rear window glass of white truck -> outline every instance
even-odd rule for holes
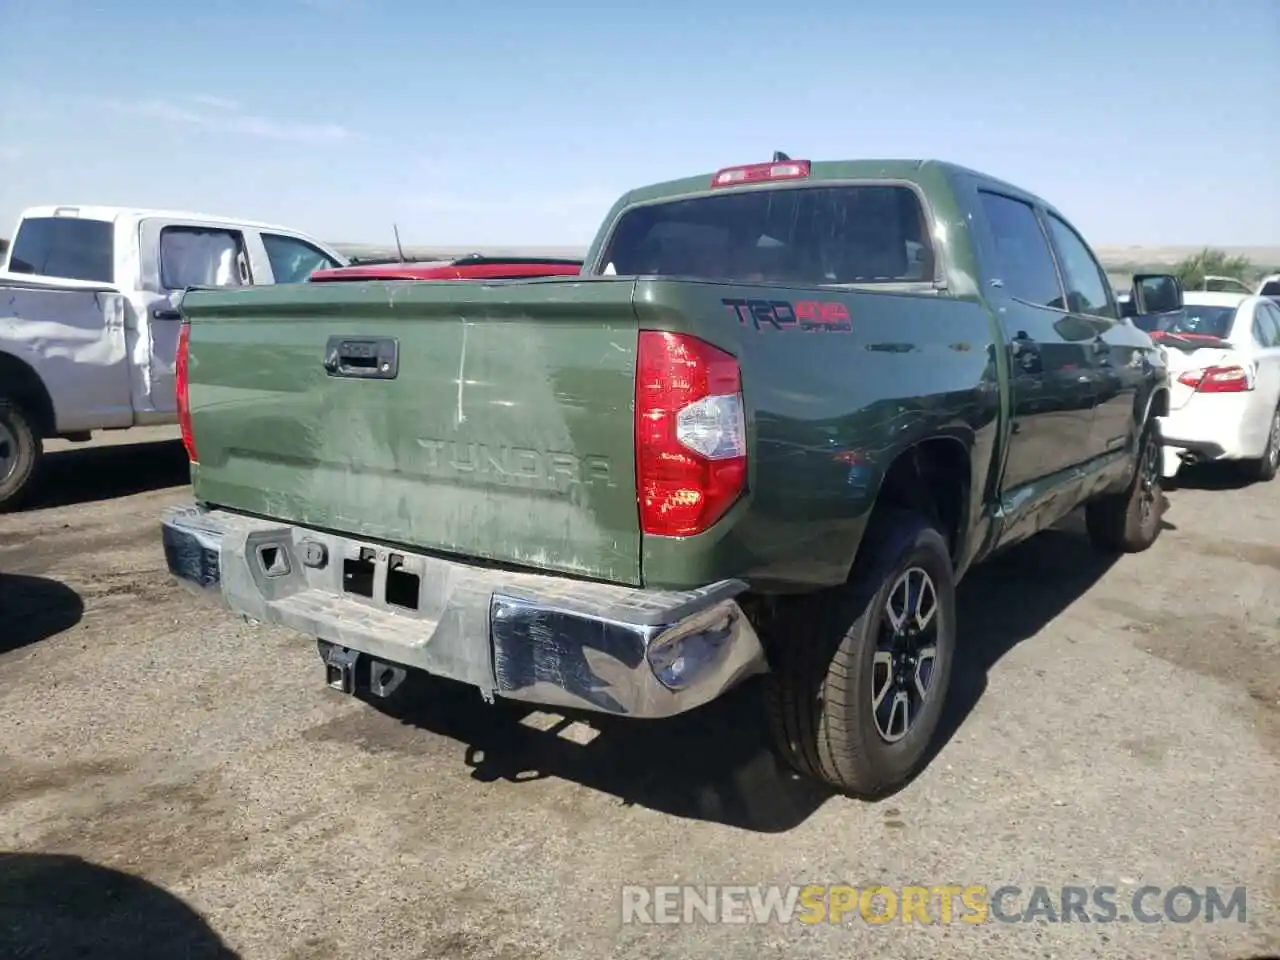
[[[1225,339],[1230,335],[1236,316],[1237,308],[1228,306],[1204,305],[1185,305],[1183,311],[1163,317],[1157,327],[1157,332],[1179,334]]]
[[[114,226],[113,222],[73,217],[43,217],[23,219],[11,246],[10,272],[111,284],[114,278]]]
[[[905,186],[878,184],[825,186],[742,191],[637,206],[625,212],[617,223],[602,263],[605,274],[684,277],[731,282],[767,282],[798,285],[896,283],[933,280],[934,260],[924,210],[915,191]]]

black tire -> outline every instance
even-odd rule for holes
[[[20,508],[31,491],[43,457],[43,444],[38,432],[33,428],[31,416],[15,401],[0,397],[0,512],[8,512]]]
[[[1085,519],[1088,535],[1095,548],[1106,553],[1135,553],[1144,551],[1153,545],[1160,533],[1165,503],[1162,487],[1161,468],[1162,450],[1158,422],[1152,417],[1145,426],[1139,440],[1134,474],[1125,490],[1097,498],[1086,505]]]
[[[765,685],[770,724],[777,749],[792,767],[851,796],[871,798],[889,793],[910,781],[931,755],[934,736],[944,709],[955,650],[955,578],[947,542],[928,520],[907,510],[879,510],[866,534],[848,583],[843,587],[785,602],[768,641],[772,668]],[[935,650],[921,706],[903,736],[891,743],[882,732],[872,698],[890,676],[881,647],[892,630],[885,607],[892,601],[900,611],[901,579],[909,574],[919,584],[918,571],[931,580],[936,606],[929,620],[933,631],[918,642],[932,641]],[[889,719],[889,734],[897,733],[893,713]],[[919,612],[926,613],[927,601],[919,603]]]
[[[1260,459],[1244,461],[1242,465],[1247,477],[1256,482],[1268,482],[1275,478],[1280,469],[1280,408],[1273,415],[1267,446]]]

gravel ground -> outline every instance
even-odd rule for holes
[[[544,715],[483,703],[467,689],[422,680],[414,708],[394,715],[327,689],[310,639],[245,623],[195,604],[166,578],[155,516],[187,496],[183,452],[173,441],[138,445],[127,435],[50,456],[48,494],[33,510],[0,519],[0,956],[42,957],[447,958],[896,957],[1256,957],[1280,953],[1280,484],[1237,488],[1222,471],[1196,474],[1171,494],[1167,528],[1152,551],[1108,565],[1094,556],[1070,523],[973,572],[960,591],[964,660],[944,747],[914,784],[878,805],[831,797],[779,772],[763,742],[754,686],[692,715],[655,724],[577,723],[548,728]],[[1006,910],[1025,908],[1033,886],[1115,884],[1122,915],[1136,886],[1247,887],[1247,921],[1018,923],[622,924],[621,884],[1019,885]]]

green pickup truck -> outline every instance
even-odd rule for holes
[[[1145,550],[1160,533],[1159,420],[1169,402],[1163,353],[1121,312],[1096,256],[1062,215],[1026,190],[938,161],[799,162],[779,153],[774,160],[637,189],[616,202],[576,276],[509,281],[382,281],[189,291],[183,300],[177,401],[196,502],[165,513],[162,538],[170,572],[244,616],[316,637],[330,686],[348,693],[389,697],[415,668],[475,686],[483,696],[650,719],[691,710],[760,673],[778,747],[793,766],[851,795],[873,796],[901,785],[926,761],[956,657],[964,656],[954,598],[955,584],[974,563],[1047,527],[1082,504],[1097,548],[1118,553]],[[1153,275],[1134,279],[1136,310],[1154,296],[1181,301],[1176,280]]]

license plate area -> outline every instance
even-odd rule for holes
[[[403,553],[371,547],[359,547],[355,554],[344,558],[342,570],[342,593],[372,601],[377,605],[417,612],[421,606],[423,572],[419,561]]]

